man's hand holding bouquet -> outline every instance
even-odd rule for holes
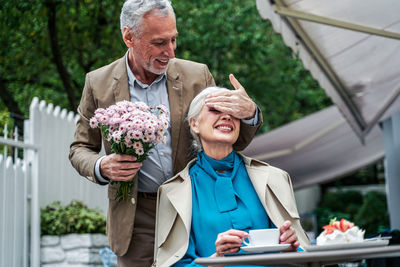
[[[90,126],[93,128],[99,128],[107,141],[110,142],[112,152],[119,154],[125,154],[135,156],[138,162],[144,161],[147,157],[150,150],[155,147],[158,143],[166,141],[166,134],[169,124],[169,111],[165,106],[161,105],[153,107],[141,102],[121,101],[105,109],[101,108],[96,109],[94,116],[90,120]],[[131,197],[133,185],[133,179],[130,181],[111,181],[111,184],[119,183],[119,187],[117,193],[117,201],[123,201],[127,200]]]

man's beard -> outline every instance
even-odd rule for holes
[[[158,69],[154,67],[155,61],[152,61],[154,62],[148,64],[147,67],[147,69],[148,71],[157,75],[160,75],[165,73],[169,64],[169,60],[168,63],[162,70],[160,69]]]

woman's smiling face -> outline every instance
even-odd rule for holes
[[[238,138],[240,129],[240,120],[226,113],[222,113],[203,104],[200,114],[197,119],[191,119],[190,124],[193,131],[198,134],[204,150],[208,147],[217,145],[218,146],[224,145],[232,147]]]

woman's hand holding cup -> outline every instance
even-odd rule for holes
[[[235,253],[239,251],[243,243],[249,246],[269,245],[280,244],[291,244],[291,246],[284,251],[297,251],[299,244],[298,238],[294,230],[291,226],[291,221],[285,221],[279,229],[270,229],[250,230],[249,233],[239,230],[231,229],[225,232],[219,234],[215,243],[216,248],[216,252],[213,257],[219,256],[223,256],[227,253]],[[249,243],[243,241],[247,238],[249,238]]]
[[[296,251],[300,244],[298,240],[298,238],[295,231],[294,230],[291,226],[291,222],[289,221],[285,221],[279,229],[280,233],[279,243],[282,244],[291,244],[291,246],[287,249],[284,251]]]
[[[297,249],[300,244],[297,237],[296,233],[292,227],[290,221],[285,221],[279,229],[275,228],[270,229],[266,229],[250,230],[248,239],[250,240],[248,244],[245,240],[244,243],[248,246],[271,246],[279,244],[290,244],[291,246],[283,251],[297,251]]]
[[[232,229],[228,230],[228,231],[218,234],[217,239],[215,243],[216,248],[216,252],[213,256],[224,256],[224,254],[229,253],[235,253],[239,251],[244,239],[248,237],[248,233],[244,231]]]

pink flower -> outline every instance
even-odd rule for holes
[[[139,155],[139,156],[144,154],[144,152],[143,148],[136,148],[135,151],[136,154]]]
[[[155,130],[153,126],[153,125],[150,124],[146,124],[145,130],[147,131],[145,132],[153,132]]]
[[[142,138],[143,137],[143,133],[140,131],[133,131],[134,139],[138,140]]]
[[[103,108],[100,108],[96,109],[95,113],[103,114],[107,111]]]
[[[111,108],[112,106],[110,108],[106,110],[106,114],[111,117],[115,114],[115,110]]]
[[[99,120],[99,124],[100,123],[104,125],[106,125],[108,122],[108,117],[104,115],[102,115]]]
[[[160,135],[158,135],[156,139],[157,144],[158,143],[162,143],[161,142],[165,144],[166,144],[166,136]]]
[[[127,131],[128,127],[126,122],[122,122],[119,126],[119,131],[122,131],[120,132],[125,133]]]
[[[165,134],[165,129],[164,128],[160,128],[157,130],[157,134],[162,136],[163,135]]]
[[[128,114],[126,110],[125,112],[127,113],[124,113],[121,117],[122,120],[124,121],[128,121],[131,115],[129,112]]]
[[[139,107],[137,108],[143,111],[147,111],[148,109],[148,107],[146,103],[142,102],[136,102],[136,106]]]
[[[118,131],[114,131],[112,134],[112,137],[114,141],[114,142],[119,143],[121,141],[121,137],[122,133],[121,132],[117,130]]]
[[[98,120],[95,118],[97,117],[93,117],[91,118],[89,123],[91,128],[96,128],[98,125]]]
[[[120,123],[124,121],[119,117],[112,117],[111,119],[110,117],[110,122],[108,123],[113,124],[115,125]]]
[[[165,114],[169,114],[168,108],[166,106],[162,105],[158,105],[157,108],[159,111],[160,109],[160,112]]]
[[[145,133],[145,137],[146,137],[149,142],[150,140],[150,142],[155,140],[156,136],[155,138],[155,135],[153,131],[146,131]]]
[[[162,124],[165,129],[167,129],[169,125],[169,121],[167,119],[163,119],[162,117],[161,122]]]
[[[135,124],[135,129],[140,131],[144,130],[144,126],[145,127],[143,122],[139,124]]]
[[[127,137],[131,139],[135,138],[134,137],[134,131],[130,130],[128,130],[128,132],[126,134]]]
[[[126,123],[126,128],[127,130],[131,130],[132,129],[134,124],[130,121]]]
[[[133,142],[133,147],[136,149],[143,149],[143,146],[141,142],[137,141],[135,142]]]
[[[127,147],[129,148],[133,147],[133,143],[128,136],[125,136],[124,139],[124,141]]]

